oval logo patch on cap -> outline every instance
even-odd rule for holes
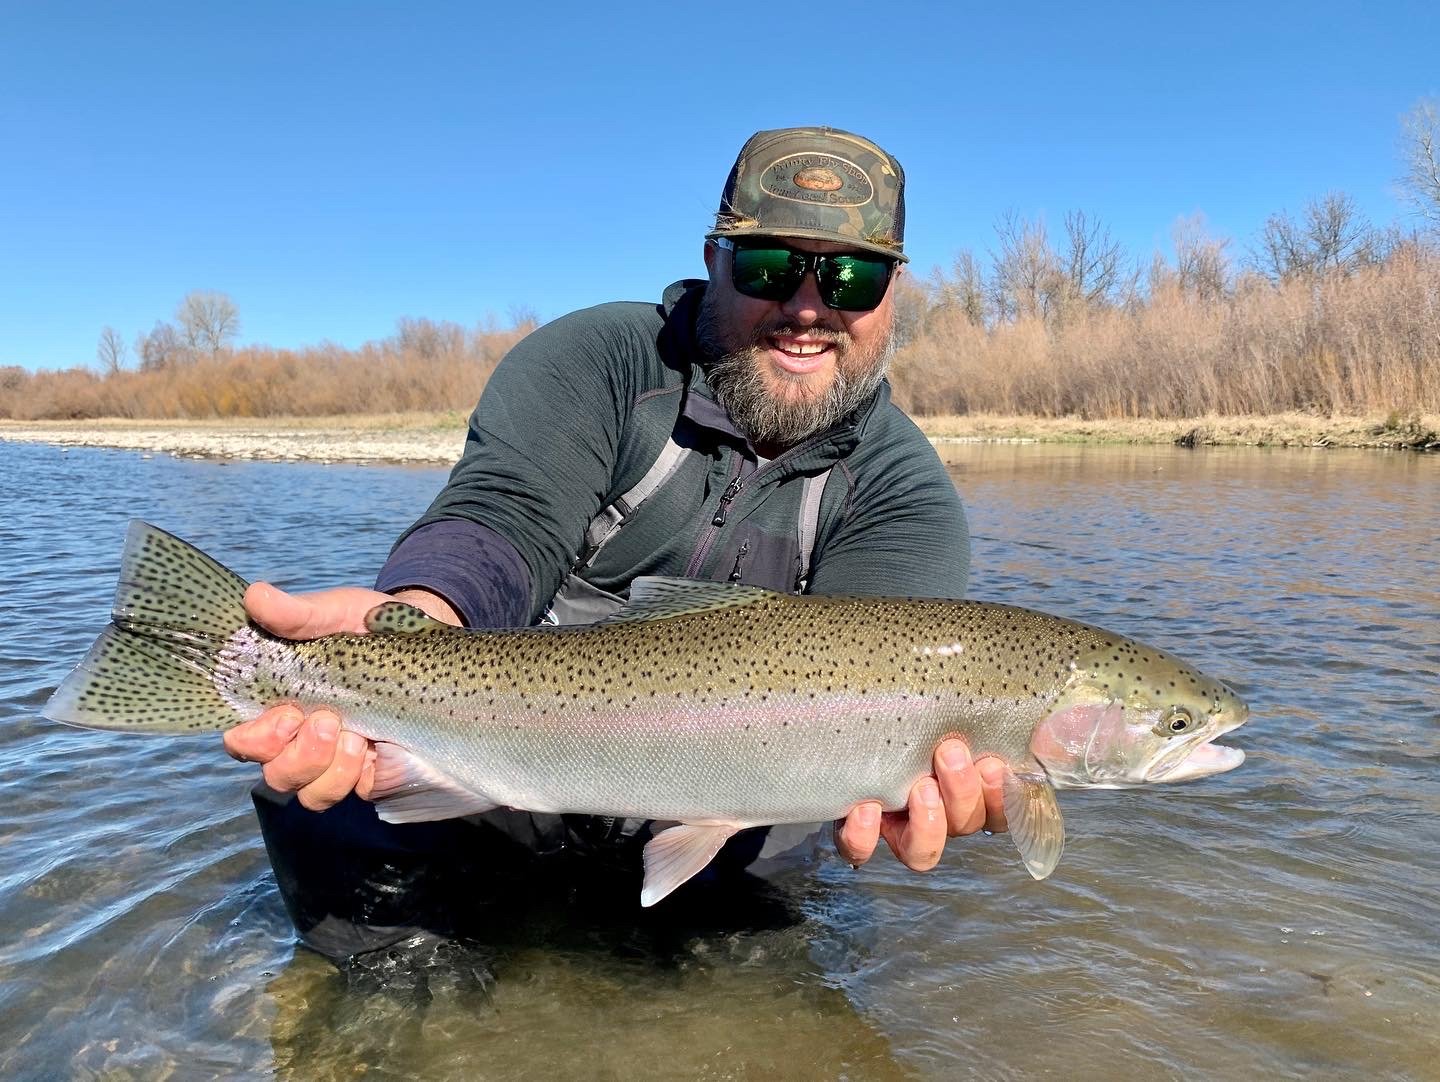
[[[778,160],[765,168],[760,179],[761,190],[772,196],[799,202],[848,207],[864,205],[872,200],[874,192],[870,178],[858,165],[845,159],[823,154],[792,154]]]
[[[792,179],[798,187],[814,191],[836,191],[843,187],[843,181],[830,169],[823,167],[807,167],[796,173]]]

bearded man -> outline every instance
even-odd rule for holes
[[[757,132],[740,151],[703,252],[709,280],[672,284],[659,305],[621,301],[573,313],[532,332],[501,361],[471,418],[465,452],[430,509],[400,537],[372,592],[354,587],[295,597],[256,583],[245,599],[254,620],[289,639],[363,630],[366,611],[393,595],[449,623],[481,628],[594,621],[618,609],[638,575],[673,575],[819,593],[959,598],[966,588],[969,540],[959,497],[929,442],[891,401],[885,374],[893,348],[893,283],[903,268],[904,176],[898,161],[870,140],[828,127]],[[286,902],[306,942],[333,956],[380,945],[409,918],[391,913],[384,934],[357,937],[343,931],[361,908],[373,918],[380,891],[302,883],[349,875],[365,846],[398,852],[407,828],[382,825],[362,800],[370,790],[374,751],[328,711],[281,706],[225,734],[231,755],[265,764],[256,804]],[[882,814],[878,803],[860,804],[836,828],[836,848],[855,866],[869,859],[882,835],[903,863],[921,872],[937,864],[947,837],[1004,827],[997,774],[977,770],[962,742],[952,739],[937,749],[933,775],[915,783],[907,810]],[[580,852],[638,864],[649,823],[496,810],[481,818],[532,853]],[[766,844],[764,828],[732,837],[715,868],[747,866]]]

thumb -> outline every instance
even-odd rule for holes
[[[330,631],[314,629],[315,605],[309,599],[287,593],[265,582],[255,582],[248,587],[243,598],[247,614],[266,630],[283,638],[301,640],[315,638]]]

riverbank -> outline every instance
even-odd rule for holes
[[[116,448],[192,457],[279,461],[445,464],[455,461],[464,446],[465,416],[456,412],[196,421],[99,419],[73,423],[0,421],[0,441],[37,442],[56,445]],[[1033,442],[1163,444],[1218,446],[1336,447],[1440,450],[1440,414],[1375,417],[1326,417],[1293,413],[1269,416],[1212,417],[1177,420],[1102,420],[981,415],[918,418],[920,425],[936,444],[960,442]]]

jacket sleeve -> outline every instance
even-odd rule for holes
[[[483,526],[510,544],[528,569],[529,589],[524,623],[533,622],[559,587],[582,543],[585,528],[608,494],[623,428],[634,398],[635,365],[626,361],[641,344],[636,323],[605,316],[604,306],[571,314],[534,331],[511,350],[493,373],[469,422],[465,450],[448,481],[425,514],[398,541],[391,562],[405,555],[423,527],[445,520],[459,520]],[[469,596],[485,589],[483,565],[450,561],[443,596]]]
[[[809,591],[815,593],[942,598],[962,598],[968,584],[970,544],[965,512],[955,486],[929,442],[916,430],[900,445],[849,472],[839,466],[849,483],[838,523],[823,540],[815,558]]]

